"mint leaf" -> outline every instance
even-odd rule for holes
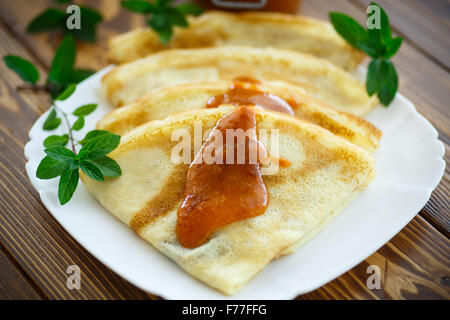
[[[174,7],[182,13],[186,15],[192,15],[197,16],[203,13],[203,9],[200,7],[194,4],[188,3],[184,3]]]
[[[155,8],[155,6],[147,1],[127,0],[129,1],[121,1],[121,5],[126,9],[136,12],[141,13],[147,13],[154,12]]]
[[[57,114],[55,109],[52,109],[49,114],[43,125],[43,129],[48,131],[56,129],[60,124],[61,123],[61,119],[57,117]]]
[[[74,69],[76,70],[72,70],[67,80],[67,84],[76,83],[78,84],[95,73],[96,72],[91,70],[85,69]]]
[[[72,197],[77,187],[79,179],[79,174],[78,167],[74,169],[66,169],[61,175],[58,188],[58,197],[61,205],[66,204]]]
[[[35,66],[29,61],[18,56],[10,55],[6,55],[3,59],[7,66],[12,70],[23,80],[28,83],[35,84],[39,79],[39,73]]]
[[[95,42],[96,38],[96,32],[97,24],[101,22],[103,19],[101,14],[95,10],[84,6],[80,6],[81,22],[81,28],[79,29],[68,30],[66,27],[65,30],[67,33],[72,34],[78,39],[88,42]]]
[[[387,44],[387,48],[386,52],[383,57],[385,59],[389,59],[395,55],[401,47],[403,40],[401,37],[396,37],[398,38],[394,38]]]
[[[64,147],[67,143],[69,140],[69,136],[66,134],[62,135],[52,135],[46,138],[43,143],[44,147],[49,148],[57,146],[61,146]]]
[[[94,138],[101,136],[113,134],[111,132],[104,130],[92,130],[85,135],[84,139],[78,142],[83,146],[90,140]]]
[[[120,167],[115,160],[112,159],[106,156],[104,157],[93,160],[88,160],[88,162],[90,162],[94,164],[101,171],[104,176],[109,177],[117,177],[121,175],[121,171]]]
[[[62,174],[62,172],[68,168],[70,164],[69,162],[65,161],[59,161],[52,158],[48,156],[45,156],[41,161],[37,169],[36,173],[36,177],[40,179],[51,179],[56,177]]]
[[[97,108],[98,104],[87,104],[77,108],[73,113],[73,115],[78,116],[86,116],[92,113]]]
[[[390,104],[394,98],[398,87],[398,76],[394,66],[392,62],[388,60],[377,59],[373,60],[369,66],[367,77],[366,86],[369,95],[373,95],[374,93],[378,93],[378,97],[381,103],[386,106]]]
[[[83,146],[78,155],[78,159],[85,160],[90,160],[97,159],[103,157],[109,153],[113,150],[119,145],[120,141],[120,136],[110,133],[106,135],[101,135],[91,139]]]
[[[27,27],[27,32],[34,33],[51,30],[60,27],[61,25],[65,25],[66,17],[66,13],[60,9],[49,8],[37,16],[31,21]]]
[[[51,147],[44,150],[44,151],[47,155],[53,159],[60,161],[71,161],[77,158],[73,151],[61,146],[54,146],[56,147]]]
[[[85,122],[85,120],[83,116],[80,116],[75,122],[72,127],[73,130],[77,131],[81,130],[84,126]]]
[[[59,101],[63,101],[67,99],[75,92],[76,88],[76,84],[70,84],[62,93],[55,98],[55,100]]]
[[[392,37],[392,33],[388,16],[382,7],[380,6],[374,2],[373,3],[372,1],[371,6],[377,6],[380,10],[380,29],[368,29],[369,37],[378,40],[376,41],[382,44],[385,45],[391,41]],[[369,12],[368,15],[368,19],[373,13],[373,12]]]
[[[100,169],[95,166],[95,165],[88,161],[83,161],[80,163],[80,167],[85,174],[92,179],[98,181],[104,181],[104,177]]]
[[[51,67],[49,73],[47,83],[54,83],[60,85],[64,85],[71,73],[74,65],[76,53],[76,49],[75,42],[72,36],[65,36],[58,48],[52,61]]]
[[[188,23],[182,12],[177,10],[178,9],[171,8],[166,9],[166,11],[168,18],[168,20],[171,25],[174,25],[183,27],[187,27],[188,25]]]
[[[362,50],[359,45],[361,43],[367,43],[369,39],[368,33],[356,20],[349,16],[345,14],[336,12],[332,12],[329,14],[331,22],[336,30],[349,44],[358,49]]]

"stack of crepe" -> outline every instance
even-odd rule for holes
[[[119,65],[103,78],[103,89],[112,106],[117,107],[97,124],[97,128],[122,135],[121,145],[109,155],[118,162],[122,170],[122,177],[97,182],[81,175],[86,187],[106,209],[194,277],[226,294],[233,294],[266,266],[273,259],[293,252],[318,233],[369,185],[375,174],[372,153],[379,147],[381,131],[363,118],[377,103],[376,99],[368,96],[364,85],[351,74],[365,56],[345,43],[328,23],[304,17],[270,13],[236,13],[208,12],[197,18],[190,18],[190,27],[177,29],[168,46],[161,45],[157,36],[151,29],[134,30],[110,40],[110,58]],[[170,138],[174,130],[182,128],[192,133],[195,123],[201,123],[203,130],[213,129],[218,121],[243,105],[242,101],[231,98],[212,108],[207,107],[212,98],[226,95],[237,81],[243,90],[253,90],[287,102],[293,107],[293,115],[265,109],[256,100],[254,110],[257,129],[279,129],[279,156],[291,164],[274,174],[262,177],[269,196],[268,206],[263,214],[220,227],[200,246],[188,248],[181,245],[176,233],[177,211],[183,201],[189,165],[171,162],[171,151],[177,143]],[[270,140],[266,146],[270,152]]]

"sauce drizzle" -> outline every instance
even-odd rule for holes
[[[254,83],[255,80],[251,79],[251,82],[246,77],[242,77],[235,79],[237,82],[232,84],[227,92],[225,93],[214,96],[209,99],[206,108],[215,108],[223,104],[244,105],[255,105],[265,109],[285,113],[294,116],[293,106],[281,98],[275,95],[261,91],[256,88],[247,88],[241,83],[239,81],[247,82],[248,83]]]
[[[196,155],[188,170],[183,201],[177,212],[177,219],[176,234],[181,245],[187,248],[195,248],[206,242],[214,231],[231,223],[263,214],[268,206],[268,193],[261,176],[259,161],[250,161],[249,149],[263,145],[257,140],[256,131],[256,121],[255,110],[251,107],[246,106],[236,108],[218,121],[210,136]],[[217,152],[221,154],[225,163],[227,147],[229,143],[233,143],[235,161],[231,164],[208,164],[203,160],[205,151],[209,149],[214,142],[213,137],[215,131],[220,131],[225,138],[227,129],[241,129],[246,130],[253,129],[245,140],[245,164],[240,164],[236,161],[238,144],[234,141],[226,141]],[[263,157],[267,157],[267,152],[263,149]]]

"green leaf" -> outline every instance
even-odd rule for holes
[[[37,16],[31,21],[27,27],[27,32],[34,33],[51,30],[56,28],[60,28],[61,26],[65,26],[66,17],[66,13],[60,9],[49,8]]]
[[[77,187],[79,179],[79,173],[78,168],[74,169],[66,169],[62,174],[59,182],[58,191],[58,197],[61,205],[66,204],[72,197]]]
[[[62,85],[66,84],[69,77],[73,69],[74,64],[76,55],[76,46],[73,37],[69,35],[64,38],[58,48],[52,61],[52,62],[47,82],[51,82],[57,84]]]
[[[401,47],[403,40],[401,37],[398,37],[393,39],[388,43],[386,52],[387,51],[383,57],[385,59],[389,59],[395,55]]]
[[[392,62],[388,60],[377,59],[373,60],[369,66],[367,77],[366,87],[369,94],[370,95],[377,93],[380,101],[383,105],[387,106],[391,103],[394,98],[398,88],[398,76],[394,66]]]
[[[155,5],[156,6],[161,8],[166,7],[175,0],[156,0],[154,1]]]
[[[188,3],[184,3],[174,7],[182,13],[186,15],[192,15],[197,16],[203,13],[203,9],[200,7],[194,4]]]
[[[77,84],[83,81],[95,73],[95,71],[86,69],[75,69],[74,71],[73,69],[68,78],[68,83],[66,84],[77,83]]]
[[[43,125],[43,129],[48,131],[56,129],[60,124],[61,123],[61,119],[57,117],[57,114],[55,109],[52,109],[46,119]]]
[[[127,0],[123,1],[121,1],[121,5],[126,9],[136,12],[145,14],[148,13],[154,12],[155,8],[155,6],[147,1]]]
[[[97,108],[98,104],[87,104],[77,108],[73,113],[73,115],[78,116],[86,116],[90,114]]]
[[[57,146],[55,147],[51,147],[44,150],[45,153],[50,157],[56,160],[61,161],[71,161],[77,158],[73,151],[61,146]]]
[[[45,156],[41,161],[37,169],[36,173],[36,177],[40,179],[51,179],[56,177],[62,174],[62,172],[68,168],[70,164],[70,162],[64,161],[59,161],[52,158],[48,156]]]
[[[158,33],[160,39],[163,44],[167,44],[172,36],[173,32],[172,28],[169,22],[169,17],[165,14],[160,14],[156,15],[156,13],[152,18],[147,21],[148,25],[156,32]]]
[[[55,100],[59,101],[63,101],[67,99],[75,92],[76,88],[76,84],[70,84],[62,93],[55,98]]]
[[[361,49],[358,43],[367,43],[368,39],[369,39],[367,31],[355,20],[351,17],[345,14],[336,12],[332,12],[329,14],[331,22],[336,30],[349,44],[358,49]]]
[[[84,116],[80,116],[75,122],[72,127],[73,130],[77,131],[81,130],[84,126],[85,122]]]
[[[168,18],[170,25],[174,25],[183,27],[187,27],[188,25],[188,23],[186,19],[182,13],[176,9],[172,8],[169,8],[165,10],[168,17]]]
[[[102,15],[97,11],[88,7],[80,6],[81,22],[81,29],[76,29],[70,30],[65,28],[66,33],[72,34],[78,39],[88,42],[95,42],[96,38],[96,30],[97,24],[103,20]]]
[[[120,136],[111,133],[107,135],[101,135],[91,139],[83,146],[78,155],[78,159],[85,160],[90,160],[97,159],[103,157],[109,153],[113,150],[119,145],[120,141]]]
[[[73,0],[54,0],[57,2],[63,4],[64,3],[68,3],[72,1]]]
[[[3,59],[7,66],[12,70],[23,80],[28,83],[35,84],[39,79],[39,73],[35,66],[29,61],[18,56],[10,55],[6,55]]]
[[[62,135],[52,135],[46,138],[43,143],[44,147],[49,148],[57,146],[61,146],[64,147],[67,143],[69,140],[69,136],[66,134]]]
[[[378,92],[379,88],[380,79],[378,79],[378,71],[380,67],[381,60],[377,59],[373,59],[369,65],[366,80],[366,87],[367,93],[371,96],[376,93]]]
[[[380,29],[368,29],[369,36],[370,38],[374,38],[380,43],[385,45],[386,44],[390,42],[392,38],[392,33],[388,16],[382,7],[374,2],[373,3],[372,1],[371,6],[377,6],[380,10]],[[372,13],[373,14],[373,12],[368,14],[368,19]]]
[[[79,143],[83,146],[89,141],[94,138],[96,138],[100,136],[111,135],[112,133],[108,131],[104,130],[90,130],[85,136]]]
[[[109,177],[117,177],[121,175],[121,171],[120,167],[115,160],[112,159],[106,156],[104,157],[93,160],[88,160],[88,162],[90,162],[94,164],[101,171],[104,176]]]
[[[95,166],[95,165],[88,161],[83,161],[80,163],[80,167],[85,174],[92,179],[98,181],[104,181],[104,177],[100,169]]]
[[[384,80],[382,84],[378,93],[378,97],[380,101],[384,106],[388,106],[392,102],[395,97],[396,93],[398,89],[398,76],[395,67],[393,63],[389,61],[385,61],[384,65],[382,69],[382,73],[384,74]]]

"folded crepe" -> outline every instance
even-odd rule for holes
[[[171,153],[178,142],[170,138],[176,129],[184,129],[193,134],[194,123],[200,123],[205,131],[214,127],[218,121],[237,108],[230,106],[222,106],[214,109],[194,110],[169,117],[161,121],[152,121],[133,130],[122,137],[121,144],[109,156],[117,161],[123,171],[120,177],[100,182],[89,179],[81,172],[81,178],[86,187],[106,209],[194,277],[227,294],[233,294],[259,272],[273,259],[286,252],[291,252],[321,230],[351,202],[374,178],[374,161],[366,151],[316,125],[301,121],[291,116],[255,108],[257,129],[279,129],[279,157],[290,161],[290,166],[279,170],[276,174],[262,176],[269,198],[267,210],[261,215],[232,223],[216,230],[206,243],[192,249],[181,246],[176,234],[177,210],[182,202],[189,164],[177,164],[171,161]],[[272,153],[272,138],[270,134],[265,147]]]
[[[375,151],[378,147],[381,136],[381,131],[369,122],[364,119],[336,109],[308,95],[302,88],[282,82],[265,82],[259,83],[243,81],[226,81],[192,84],[186,84],[159,89],[142,98],[126,106],[113,110],[97,123],[97,129],[107,130],[122,135],[136,127],[152,120],[162,120],[169,115],[194,109],[203,109],[212,106],[211,102],[227,99],[229,103],[240,104],[247,102],[263,107],[275,103],[279,100],[290,105],[296,117],[319,125],[337,135],[371,152]]]
[[[109,101],[115,106],[122,106],[131,102],[156,89],[184,83],[195,83],[207,81],[230,80],[245,76],[265,81],[278,80],[301,86],[311,95],[339,109],[359,116],[368,113],[377,103],[376,97],[371,98],[367,94],[364,84],[345,71],[326,60],[309,55],[286,50],[274,49],[262,49],[246,47],[217,47],[204,49],[176,49],[164,51],[117,67],[103,77],[102,87]]]
[[[352,47],[336,33],[333,27],[327,22],[303,16],[295,16],[286,14],[267,12],[228,13],[224,12],[211,11],[205,13],[198,17],[189,17],[189,28],[176,28],[173,36],[167,45],[162,44],[157,34],[149,28],[137,29],[112,38],[109,42],[109,59],[115,63],[122,63],[129,62],[153,53],[171,48],[191,48],[212,47],[224,45],[242,45],[256,47],[271,47],[307,53],[326,59],[346,70],[353,71],[364,58],[364,54]]]

